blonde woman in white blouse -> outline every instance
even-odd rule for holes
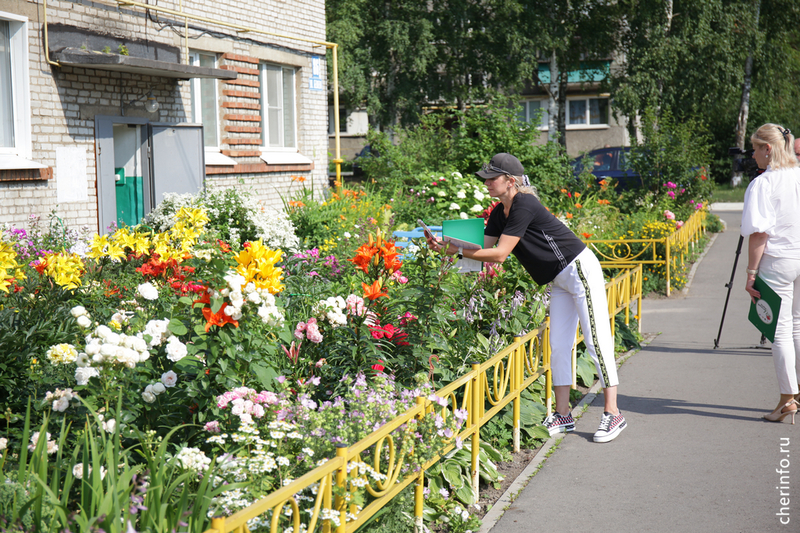
[[[761,295],[753,286],[756,275],[760,276],[782,299],[772,352],[781,399],[774,411],[763,416],[768,421],[779,422],[790,415],[793,424],[798,405],[798,379],[800,375],[800,277],[800,170],[794,151],[794,137],[788,129],[776,124],[764,124],[751,137],[755,159],[759,167],[766,170],[748,186],[744,200],[741,234],[748,237],[748,260],[746,290],[754,300]]]

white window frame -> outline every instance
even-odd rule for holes
[[[205,166],[232,166],[236,165],[236,161],[226,156],[221,153],[221,132],[219,111],[220,103],[218,84],[215,79],[213,99],[216,104],[215,136],[217,141],[215,146],[205,146],[205,139],[203,139],[204,144]],[[191,105],[192,122],[203,124],[204,129],[208,126],[203,123],[202,110],[202,93],[201,78],[193,78],[191,81],[191,92],[192,96]],[[210,52],[198,50],[191,50],[189,54],[190,64],[194,66],[200,66],[200,56],[213,56],[214,60],[214,68],[218,67],[218,55],[214,52]]]
[[[202,116],[202,97],[203,97],[201,85],[202,78],[194,78],[191,80],[192,96],[192,121],[196,123],[203,123]],[[213,56],[214,60],[214,68],[217,68],[217,54],[195,50],[189,52],[190,62],[191,66],[200,66],[200,56]],[[206,148],[214,148],[219,149],[220,141],[219,114],[217,111],[217,118],[215,126],[215,136],[217,142],[215,146],[206,146]],[[217,84],[215,82],[213,99],[217,104],[217,109],[219,106],[219,97]]]
[[[311,164],[313,160],[299,153],[299,135],[298,126],[300,93],[297,89],[297,81],[302,71],[295,67],[283,64],[271,62],[260,62],[259,67],[259,77],[261,89],[261,123],[262,135],[261,158],[268,164]],[[292,105],[292,114],[294,134],[294,146],[285,146],[282,138],[279,146],[271,146],[269,135],[269,118],[267,70],[271,68],[281,68],[281,82],[279,86],[280,93],[278,100],[283,107],[283,92],[284,86],[283,77],[287,72],[291,74],[291,87],[293,92]],[[283,116],[279,130],[279,135],[283,135]]]
[[[349,134],[349,115],[346,109],[340,106],[339,117],[340,134]],[[332,137],[335,135],[334,121],[334,106],[330,105],[328,107],[328,135]]]
[[[266,151],[297,151],[297,104],[296,77],[297,73],[295,68],[284,65],[272,63],[263,62],[259,64],[261,89],[261,96],[260,101],[261,105],[262,125],[262,149]],[[270,68],[274,69],[277,68],[281,69],[281,83],[278,84],[280,92],[277,99],[281,104],[280,108],[282,112],[281,119],[282,121],[279,130],[279,134],[281,138],[277,147],[270,144],[271,140],[269,136],[269,116],[267,72]],[[284,88],[283,77],[287,72],[291,74],[291,86],[294,93],[292,100],[294,107],[292,110],[292,114],[294,133],[294,146],[285,146],[283,138],[283,121],[284,117],[283,98],[283,90]]]
[[[525,112],[524,120],[527,124],[531,122],[530,109],[530,102],[540,102],[540,109],[544,109],[546,113],[541,116],[543,121],[537,127],[538,130],[543,131],[548,131],[549,127],[548,128],[549,106],[549,99],[531,99],[522,101],[521,103],[524,107],[524,114]]]
[[[568,97],[565,113],[566,130],[583,130],[606,129],[610,127],[608,121],[610,118],[610,112],[607,112],[607,122],[603,124],[590,124],[590,100],[598,100],[605,99],[607,102],[607,108],[610,103],[610,99],[608,96],[590,95],[585,96],[575,97]],[[570,124],[570,103],[575,101],[585,101],[586,108],[584,118],[586,122],[583,124]]]
[[[31,100],[30,102],[28,54],[29,50],[28,37],[28,21],[27,17],[0,11],[0,19],[8,22],[10,32],[12,92],[12,108],[14,112],[13,126],[14,130],[14,147],[0,147],[0,169],[24,169],[45,168],[46,166],[30,160],[32,155]]]

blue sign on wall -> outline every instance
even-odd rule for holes
[[[325,91],[325,85],[321,70],[321,56],[312,56],[311,63],[311,76],[309,80],[309,88],[313,91]]]

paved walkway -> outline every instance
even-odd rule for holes
[[[719,348],[714,348],[737,245],[741,211],[717,211],[729,228],[718,236],[697,267],[688,290],[667,299],[646,299],[643,308],[643,332],[658,333],[651,343],[624,362],[620,369],[619,403],[629,427],[612,443],[598,444],[591,442],[602,412],[602,395],[596,398],[577,424],[575,432],[566,436],[496,523],[488,516],[483,531],[506,533],[541,531],[578,532],[598,531],[631,532],[748,532],[800,532],[800,419],[798,425],[769,423],[759,418],[777,404],[778,394],[770,350],[758,347],[760,334],[746,319],[749,300],[743,289],[746,252],[740,256]]]

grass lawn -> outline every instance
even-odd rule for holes
[[[712,203],[719,202],[743,202],[745,190],[746,190],[746,184],[743,184],[738,187],[733,188],[727,183],[723,184],[717,184],[714,190],[711,200]]]

